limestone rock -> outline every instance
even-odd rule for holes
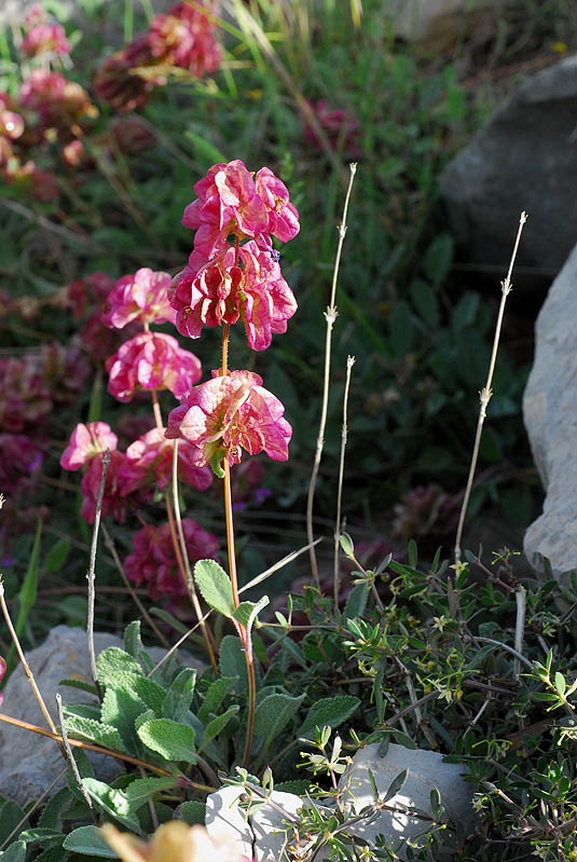
[[[441,50],[468,36],[483,27],[495,28],[498,10],[502,8],[502,0],[395,0],[384,4],[385,13],[392,18],[395,35],[408,41],[424,44],[428,47]]]
[[[528,78],[497,110],[488,123],[446,167],[439,177],[440,189],[447,205],[449,219],[463,257],[468,263],[495,270],[497,280],[505,277],[521,210],[529,214],[517,259],[515,289],[520,290],[532,286],[530,279],[518,276],[526,268],[555,275],[562,267],[576,240],[577,200],[577,55],[565,59]]]
[[[39,799],[47,790],[49,797],[66,783],[64,777],[65,762],[55,741],[0,721],[0,786],[2,794],[24,806],[31,801]],[[88,692],[59,685],[62,679],[91,680],[86,631],[61,625],[53,628],[44,644],[25,654],[36,682],[54,722],[58,726],[55,701],[56,692],[60,692],[64,703],[87,702],[94,699]],[[3,690],[4,699],[2,711],[6,714],[47,729],[46,721],[34,696],[21,664],[14,671]],[[105,781],[111,781],[123,767],[111,757],[89,753],[97,777]],[[121,639],[109,633],[94,633],[96,654],[111,646],[124,647]],[[156,660],[155,649],[151,653]]]
[[[358,813],[375,802],[369,771],[373,774],[380,799],[384,797],[395,778],[406,769],[407,775],[403,786],[386,804],[390,807],[381,811],[374,817],[358,823],[350,830],[370,846],[374,845],[377,835],[383,835],[389,845],[393,841],[399,859],[405,859],[405,840],[414,839],[430,830],[432,822],[410,812],[418,811],[431,816],[430,794],[433,787],[439,790],[449,831],[464,836],[475,827],[476,817],[471,803],[473,788],[463,777],[467,770],[460,764],[444,763],[442,755],[431,751],[418,749],[412,750],[390,742],[384,758],[379,755],[379,743],[373,743],[355,753],[352,765],[345,771],[339,783],[339,788],[350,788],[343,793],[343,802],[352,812]]]
[[[524,541],[525,556],[536,571],[543,571],[543,557],[550,561],[555,578],[563,583],[573,569],[577,569],[577,461],[575,457],[575,448],[577,436],[577,355],[575,322],[577,318],[577,246],[575,246],[565,265],[553,283],[536,322],[536,342],[534,364],[525,389],[523,407],[525,423],[537,469],[546,492],[543,513],[527,530]]]

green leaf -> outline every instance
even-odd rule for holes
[[[426,275],[433,283],[438,284],[446,278],[450,271],[453,262],[454,250],[454,240],[452,236],[446,232],[436,237],[430,244],[425,253],[423,261],[423,265]]]
[[[120,672],[141,676],[143,675],[141,666],[136,659],[132,657],[129,653],[117,647],[109,647],[99,654],[96,660],[98,680],[102,685],[108,685],[113,683]]]
[[[314,734],[315,728],[327,725],[332,728],[336,728],[349,719],[360,705],[360,701],[357,697],[345,695],[320,699],[314,703],[310,709],[298,733],[298,737],[309,737]]]
[[[219,656],[219,666],[222,677],[237,677],[239,682],[240,690],[245,693],[247,689],[247,679],[246,658],[239,638],[232,635],[226,635],[221,642]]]
[[[198,712],[198,716],[201,721],[206,724],[212,714],[216,712],[229,692],[233,690],[237,681],[237,677],[232,677],[220,676],[211,684],[203,696],[201,706]]]
[[[101,712],[103,723],[116,727],[121,737],[127,752],[133,755],[138,755],[139,751],[138,741],[134,727],[135,720],[147,709],[146,704],[131,689],[107,687],[103,698]]]
[[[34,828],[26,830],[20,833],[19,840],[23,840],[29,843],[33,842],[38,843],[41,847],[45,849],[52,846],[59,846],[62,844],[63,836],[61,831],[43,827]]]
[[[22,809],[16,802],[9,800],[4,800],[0,805],[0,846],[4,844],[21,823],[21,828],[25,828],[27,824],[27,819]]]
[[[124,790],[125,796],[128,801],[131,812],[135,812],[153,796],[161,791],[171,789],[177,786],[178,782],[178,778],[166,777],[146,777],[133,780]]]
[[[3,862],[26,862],[27,846],[25,842],[21,841],[17,841],[9,846],[6,851],[0,852],[0,859]]]
[[[177,675],[171,684],[162,706],[162,716],[179,722],[183,721],[190,710],[194,694],[197,672],[196,668],[183,668]]]
[[[359,583],[353,587],[346,600],[344,611],[344,618],[362,617],[366,607],[370,588],[368,584],[364,583]]]
[[[419,279],[415,279],[411,284],[410,290],[411,294],[411,298],[416,309],[423,320],[431,329],[438,329],[440,322],[440,311],[436,291],[432,288],[430,284]]]
[[[196,825],[196,824],[205,826],[206,806],[207,805],[199,800],[190,800],[182,803],[179,808],[180,817],[188,826]]]
[[[393,780],[387,789],[384,796],[381,801],[386,803],[386,802],[394,797],[401,789],[406,781],[408,770],[406,769],[398,774]]]
[[[140,620],[133,620],[125,629],[123,637],[125,651],[133,658],[137,660],[139,655],[143,648],[141,637],[141,624]]]
[[[90,718],[72,715],[67,715],[65,721],[67,731],[71,736],[83,738],[101,746],[119,751],[124,751],[124,743],[116,727],[112,725],[103,723]]]
[[[109,814],[124,825],[138,834],[142,834],[140,824],[136,816],[131,812],[129,802],[124,791],[111,787],[106,783],[90,777],[82,778],[82,784],[92,799]]]
[[[238,712],[240,708],[238,704],[232,704],[224,713],[216,717],[207,723],[204,729],[203,741],[201,746],[199,747],[199,751],[202,751],[206,745],[213,739],[220,734],[230,721]]]
[[[232,618],[234,607],[232,588],[230,580],[223,568],[215,560],[209,559],[197,561],[194,570],[194,579],[204,599],[209,606],[226,617]]]
[[[278,737],[297,713],[305,696],[294,697],[283,693],[273,693],[264,698],[257,706],[255,711],[254,728],[255,741],[260,742],[261,751],[266,754],[274,740]]]
[[[239,604],[234,610],[232,615],[234,619],[247,629],[251,629],[260,611],[269,604],[269,596],[263,595],[256,604],[247,600]]]
[[[66,849],[79,854],[95,857],[114,859],[118,858],[116,852],[111,849],[105,841],[98,828],[92,825],[79,827],[64,838],[63,847]]]
[[[562,699],[565,694],[566,686],[566,682],[563,674],[557,671],[554,676],[554,685],[557,692]]]
[[[145,746],[159,755],[167,761],[172,762],[184,761],[188,763],[194,763],[196,759],[194,752],[195,733],[192,727],[164,718],[149,720],[138,729],[138,736]]]
[[[44,564],[48,573],[54,573],[59,572],[65,564],[71,548],[70,542],[66,539],[58,539],[51,547],[46,554],[44,558]]]
[[[347,532],[342,532],[339,537],[340,546],[344,553],[348,557],[354,557],[354,545],[353,541],[351,537]]]

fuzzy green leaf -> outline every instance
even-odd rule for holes
[[[203,696],[201,706],[198,712],[198,716],[201,721],[206,724],[212,714],[216,713],[227,694],[233,690],[237,681],[235,677],[227,677],[223,675],[217,678],[209,687]]]
[[[310,709],[298,733],[298,737],[309,737],[314,734],[315,728],[327,725],[332,728],[338,727],[352,716],[361,703],[357,697],[346,695],[320,699],[314,703]]]
[[[100,831],[94,825],[90,825],[80,827],[72,831],[65,839],[63,845],[64,848],[78,854],[87,856],[114,859],[118,858],[116,852],[112,850],[101,835]]]
[[[283,693],[273,693],[264,698],[257,706],[255,711],[254,732],[255,740],[260,742],[262,751],[266,752],[271,744],[280,734],[297,713],[305,696],[294,697]]]
[[[180,817],[186,824],[190,826],[198,824],[205,826],[206,808],[206,804],[198,800],[190,800],[182,803],[179,807]]]
[[[8,838],[14,831],[18,827],[26,826],[27,822],[26,816],[21,808],[16,802],[9,800],[2,800],[0,807],[0,846],[4,844]]]
[[[161,791],[174,788],[178,782],[176,778],[166,777],[146,777],[133,780],[125,789],[124,792],[129,804],[131,812],[136,811],[155,794]]]
[[[128,688],[116,688],[108,687],[103,698],[101,712],[103,723],[115,726],[121,737],[127,752],[137,756],[139,752],[139,746],[134,727],[135,720],[148,709],[144,701]]]
[[[268,596],[264,595],[255,603],[248,601],[243,602],[233,610],[233,618],[247,629],[251,629],[260,611],[269,604],[269,600]]]
[[[130,805],[125,793],[121,790],[111,787],[107,784],[94,778],[87,777],[82,779],[82,783],[92,799],[110,815],[119,821],[125,826],[137,833],[141,834],[141,829],[140,824],[137,818],[130,809]]]
[[[67,732],[71,735],[77,737],[81,737],[94,743],[117,751],[124,751],[124,746],[123,741],[117,729],[113,726],[90,718],[72,715],[68,715],[65,720]]]
[[[194,579],[204,599],[209,606],[226,617],[231,618],[234,611],[234,605],[231,582],[225,571],[215,560],[205,559],[197,562],[194,568]]]
[[[110,647],[99,654],[96,661],[98,681],[103,685],[107,685],[113,683],[118,674],[122,672],[142,676],[142,669],[138,661],[127,652],[117,647]]]
[[[190,710],[195,688],[197,673],[196,668],[183,668],[172,682],[162,705],[162,716],[180,722],[184,720],[186,715]]]
[[[232,704],[224,713],[216,717],[207,723],[204,730],[203,743],[199,750],[203,750],[204,746],[221,733],[222,731],[234,716],[238,713],[239,709],[238,704]]]
[[[239,685],[240,691],[246,692],[247,688],[247,681],[246,658],[239,638],[232,635],[226,635],[221,642],[219,656],[219,664],[221,676],[226,677],[237,677]]]
[[[172,762],[184,761],[188,763],[194,763],[196,759],[194,753],[195,731],[190,727],[166,718],[149,720],[138,729],[138,736],[145,746],[159,755],[167,761]]]
[[[8,849],[0,853],[0,859],[3,862],[26,862],[27,846],[24,841],[16,841],[7,848]]]

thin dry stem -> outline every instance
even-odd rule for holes
[[[348,404],[352,369],[355,362],[355,356],[347,356],[347,366],[345,386],[343,400],[343,419],[341,437],[341,443],[338,480],[337,495],[337,509],[335,523],[334,548],[334,565],[333,574],[334,596],[335,606],[338,607],[340,584],[340,536],[342,527],[341,522],[342,498],[342,490],[344,478],[344,473],[345,453],[348,434]]]
[[[523,211],[520,217],[518,229],[506,279],[501,283],[502,293],[493,343],[493,347],[486,384],[480,393],[480,408],[468,478],[460,513],[455,542],[454,555],[456,564],[461,561],[461,542],[465,519],[473,483],[478,457],[483,426],[488,404],[493,394],[491,389],[505,308],[507,298],[512,289],[511,277],[519,245],[523,227],[527,219],[527,214]]]
[[[11,637],[35,697],[50,729],[52,733],[57,734],[56,727],[37,685],[31,669],[27,661],[19,640],[11,619],[10,614],[5,598],[5,593],[2,575],[0,572],[0,606]]]
[[[348,208],[357,167],[356,163],[351,163],[349,182],[344,204],[342,221],[339,227],[339,236],[333,274],[330,303],[325,314],[327,324],[325,340],[325,358],[323,392],[320,423],[314,462],[308,491],[306,517],[307,531],[307,539],[310,547],[310,559],[313,579],[318,589],[320,583],[318,565],[314,546],[313,515],[314,496],[324,444],[324,438],[327,418],[330,381],[332,330],[338,313],[336,305],[336,292],[342,251],[347,228],[347,218]]]
[[[55,696],[58,717],[60,726],[62,745],[66,758],[71,768],[78,788],[87,804],[90,810],[93,808],[92,800],[84,785],[71,749],[66,730],[63,709],[62,698],[58,691]]]
[[[519,584],[515,592],[516,606],[515,650],[521,655],[523,650],[524,631],[526,610],[526,592],[523,586]],[[514,659],[514,673],[515,679],[519,680],[521,669],[521,664],[517,656]]]
[[[98,685],[94,639],[95,586],[95,573],[96,555],[99,529],[101,520],[103,500],[107,471],[111,458],[109,448],[104,453],[102,461],[102,469],[99,489],[97,499],[95,517],[93,528],[88,570],[86,576],[88,583],[87,633],[89,662],[93,681]]]

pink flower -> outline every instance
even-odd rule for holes
[[[67,470],[74,471],[84,466],[94,457],[103,453],[108,449],[112,451],[116,450],[118,440],[108,424],[104,422],[97,421],[86,424],[79,423],[72,433],[70,440],[60,459],[60,465]]]
[[[196,465],[201,467],[209,463],[217,475],[222,475],[222,463],[225,458],[230,465],[240,463],[243,449],[252,455],[264,450],[273,460],[286,460],[288,456],[288,443],[292,434],[291,425],[283,418],[284,406],[274,395],[262,387],[262,380],[259,375],[248,371],[233,371],[225,376],[215,376],[210,380],[193,388],[185,397],[180,407],[173,410],[169,415],[166,436],[170,438],[183,437],[201,449]]]
[[[257,192],[261,197],[265,205],[268,216],[268,224],[266,232],[273,235],[283,242],[287,241],[295,237],[300,230],[299,215],[295,206],[289,202],[289,192],[283,182],[267,167],[263,167],[255,174],[255,187]]]
[[[167,334],[152,332],[142,332],[123,344],[117,352],[105,362],[105,367],[109,374],[108,391],[121,402],[130,402],[137,390],[168,389],[178,398],[182,397],[201,376],[200,362],[195,355],[181,348],[175,338]]]
[[[191,266],[198,260],[202,263],[225,250],[227,238],[232,234],[241,239],[258,236],[267,230],[269,218],[263,199],[257,192],[253,177],[241,160],[234,160],[227,164],[219,163],[210,168],[206,177],[197,182],[194,188],[198,198],[186,207],[182,220],[183,225],[196,231],[194,246],[195,261],[191,261]]]
[[[172,478],[173,445],[165,436],[164,429],[154,428],[128,447],[120,477],[123,495],[131,494],[138,490],[143,489],[164,491],[168,486]],[[180,481],[201,491],[205,490],[212,484],[213,472],[207,467],[196,467],[195,463],[199,454],[197,448],[185,440],[180,440],[178,448],[178,475]]]
[[[359,124],[353,113],[346,109],[331,109],[326,100],[320,100],[310,106],[314,112],[319,125],[325,132],[332,149],[340,151],[352,157],[356,157],[360,154],[359,133]],[[315,131],[309,123],[305,122],[305,137],[308,142],[319,147],[320,143]]]
[[[67,142],[72,138],[81,135],[79,124],[85,118],[95,117],[98,112],[92,103],[86,91],[77,83],[68,79],[59,72],[46,72],[41,69],[35,69],[21,85],[19,97],[22,106],[26,111],[35,112],[38,130],[41,136],[49,130],[55,130],[60,140]]]
[[[242,266],[235,265],[235,251],[230,246],[223,256],[198,271],[188,266],[173,279],[169,292],[171,305],[177,310],[176,325],[180,334],[195,338],[199,336],[203,325],[212,326],[235,323],[241,318],[244,324],[249,345],[254,350],[264,350],[270,346],[272,334],[286,332],[288,319],[295,313],[297,306],[293,293],[283,278],[276,258],[270,251],[261,249],[255,240],[251,240],[239,248],[239,262]]]
[[[273,334],[284,333],[287,329],[287,320],[295,314],[297,304],[291,289],[281,275],[280,267],[274,255],[259,248],[256,242],[250,241],[240,248],[239,254],[243,264],[243,279],[241,288],[242,300],[240,306],[241,317],[245,326],[249,346],[255,350],[263,350],[269,348]]]
[[[162,598],[175,598],[187,596],[187,592],[176,556],[173,538],[168,524],[161,527],[147,525],[134,535],[133,543],[134,551],[125,560],[125,571],[128,578],[138,586],[145,585],[152,600],[156,601]],[[182,525],[191,568],[200,559],[215,558],[219,545],[217,537],[207,532],[191,519],[183,519]]]
[[[134,275],[126,275],[119,279],[107,299],[105,307],[101,317],[102,321],[107,327],[121,329],[131,322],[136,320],[143,324],[148,323],[162,323],[166,321],[174,322],[175,314],[168,300],[168,288],[171,282],[171,276],[164,272],[155,272],[147,267],[139,269]]]

